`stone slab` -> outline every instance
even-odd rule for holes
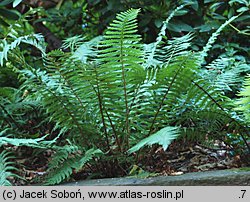
[[[67,186],[238,186],[236,185],[243,186],[250,186],[250,168],[246,169],[237,169],[221,170],[213,171],[197,172],[189,173],[177,176],[159,176],[150,178],[142,179],[134,177],[114,178],[100,179],[90,180],[86,180],[75,182],[69,182],[60,185]]]

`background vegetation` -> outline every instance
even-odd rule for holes
[[[0,5],[0,99],[0,185],[37,183],[56,184],[70,178],[81,179],[88,177],[109,177],[133,175],[151,176],[156,174],[157,170],[148,168],[151,161],[159,162],[155,155],[162,148],[163,152],[172,146],[176,152],[183,149],[181,145],[191,146],[198,143],[213,150],[226,150],[227,156],[241,160],[239,166],[248,166],[250,149],[249,120],[250,101],[249,78],[250,46],[249,41],[250,29],[250,2],[246,0],[219,1],[215,0],[152,1],[148,0],[143,1],[127,0],[121,1],[109,0],[105,1],[95,0],[31,0],[1,0]]]

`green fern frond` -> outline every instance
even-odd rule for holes
[[[184,4],[180,6],[179,6],[171,12],[168,18],[164,21],[161,29],[155,42],[149,45],[150,47],[149,53],[146,59],[146,63],[144,63],[148,66],[150,66],[156,62],[153,62],[155,57],[156,51],[157,50],[159,45],[161,44],[163,39],[166,35],[166,32],[169,22],[178,12],[179,11],[189,4]],[[175,46],[178,47],[180,46]]]
[[[152,110],[154,114],[152,118],[148,117],[151,123],[148,134],[149,135],[154,131],[160,128],[164,127],[164,125],[168,125],[172,118],[172,116],[175,112],[173,111],[174,107],[173,106],[175,102],[182,98],[182,96],[187,93],[191,85],[191,80],[195,74],[196,68],[196,58],[190,55],[175,57],[175,59],[165,67],[159,70],[156,76],[156,83],[151,87],[155,93],[153,93],[154,101],[150,103],[154,106]]]
[[[189,49],[191,45],[191,41],[193,38],[193,34],[188,34],[178,38],[174,38],[166,42],[161,42],[161,43],[157,45],[157,49],[154,50],[154,55],[152,56],[151,54],[154,43],[152,44],[148,44],[144,46],[144,51],[147,58],[146,62],[143,66],[148,69],[149,68],[153,68],[151,67],[157,68],[157,66],[161,66],[166,65],[176,57],[181,55],[185,55],[188,54],[188,49]]]
[[[53,163],[49,165],[53,167],[49,167],[49,174],[47,177],[45,185],[51,185],[58,184],[70,177],[74,170],[77,171],[83,168],[84,165],[91,160],[92,160],[93,157],[97,157],[103,154],[101,150],[93,148],[85,152],[86,153],[82,156],[76,153],[74,153],[75,151],[74,147],[73,150],[66,151],[65,148],[59,149],[59,153],[56,153],[54,158],[57,160],[53,160],[52,159]],[[68,155],[71,153],[71,156]]]
[[[45,185],[53,185],[58,184],[62,182],[66,179],[70,177],[70,176],[73,172],[72,164],[75,164],[73,163],[79,159],[67,159],[67,160],[62,163],[61,163],[60,167],[54,170],[54,172],[52,171],[50,171],[48,178],[46,181]]]
[[[209,39],[207,43],[204,47],[203,49],[200,53],[200,63],[201,65],[207,55],[211,48],[215,42],[217,38],[220,34],[225,28],[228,25],[240,16],[241,15],[236,15],[238,16],[234,16],[229,19],[222,24],[212,35]]]
[[[221,105],[224,103],[223,100],[224,97],[221,95],[220,90],[215,87],[208,82],[203,80],[204,79],[195,79],[197,80],[192,80],[192,84],[188,92],[187,93],[187,98],[186,103],[191,103],[201,109],[207,109],[215,107],[217,107],[221,110],[223,111],[224,109],[225,108]]]
[[[223,56],[221,56],[205,66],[206,68],[201,73],[204,79],[205,79],[211,82],[211,84],[215,86],[224,92],[231,91],[233,91],[233,88],[236,87],[242,83],[242,75],[248,73],[250,69],[249,65],[242,62],[237,62],[234,58],[230,58]]]
[[[128,153],[132,153],[137,151],[143,147],[146,146],[151,146],[154,144],[158,144],[162,146],[164,150],[166,150],[171,142],[173,140],[177,138],[179,134],[179,128],[175,127],[168,127],[170,126],[163,128],[154,134],[142,140],[134,146],[128,150]]]
[[[13,164],[10,160],[11,158],[8,152],[6,151],[4,151],[0,153],[0,182],[0,186],[10,186],[12,185],[8,178],[11,177],[17,177],[17,175],[12,172],[15,170],[17,169],[14,166],[13,168]]]
[[[15,146],[26,146],[36,148],[47,148],[54,143],[55,143],[56,139],[49,141],[45,141],[46,136],[40,137],[42,138],[29,139],[8,137],[4,134],[6,130],[0,132],[0,146],[1,146],[9,144]]]
[[[30,33],[23,36],[23,33],[19,31],[21,30],[22,31],[26,25],[27,24],[23,23],[27,21],[26,17],[27,18],[37,14],[35,13],[42,10],[42,8],[33,8],[35,9],[31,9],[24,14],[20,16],[20,18],[13,24],[8,27],[8,31],[6,36],[2,36],[3,38],[0,42],[0,66],[3,66],[4,62],[4,60],[8,61],[8,55],[10,52],[17,53],[12,50],[16,49],[22,43],[28,44],[35,47],[40,51],[42,55],[45,55],[45,42],[43,36],[40,34],[35,34],[31,32]]]
[[[103,38],[104,37],[100,36],[96,37],[91,40],[86,42],[83,37],[79,36],[74,36],[76,37],[72,37],[64,41],[62,48],[67,49],[65,48],[70,48],[70,49],[72,52],[72,58],[73,58],[82,62],[82,63],[86,63],[89,61],[93,60],[97,55],[97,46]]]
[[[244,87],[241,92],[240,91],[238,95],[242,97],[241,98],[237,100],[235,104],[237,105],[236,110],[243,112],[244,115],[246,120],[249,122],[250,120],[250,77],[249,74],[245,80]]]
[[[108,28],[103,40],[99,46],[99,55],[98,60],[101,64],[97,71],[99,77],[98,81],[104,81],[98,84],[99,100],[102,106],[100,109],[103,125],[110,128],[115,135],[119,130],[119,133],[125,133],[125,140],[130,136],[130,130],[129,123],[131,118],[130,115],[129,107],[134,97],[138,85],[143,82],[145,74],[142,65],[143,61],[143,54],[142,47],[139,43],[141,37],[137,34],[137,25],[136,20],[139,10],[133,9],[117,14],[117,19],[113,21]],[[143,72],[142,76],[138,78],[138,72]],[[106,134],[108,129],[106,127]]]
[[[84,37],[81,36],[81,35],[78,35],[71,37],[64,40],[63,41],[62,47],[63,49],[67,49],[69,48],[71,52],[75,52],[78,47],[79,49],[79,45],[80,47],[84,42]]]
[[[49,165],[48,163],[49,169],[57,168],[58,167],[67,159],[68,159],[69,155],[76,153],[80,150],[79,149],[76,145],[66,145],[62,147],[56,146],[55,146],[52,148],[56,150],[56,155],[55,153],[52,159],[49,163]]]
[[[12,38],[15,40],[10,43],[8,43],[6,39],[1,40],[0,47],[0,66],[3,66],[4,60],[7,60],[8,58],[8,53],[12,50],[16,48],[21,44],[19,43],[25,43],[34,46],[40,50],[42,54],[45,54],[45,48],[44,43],[43,36],[39,34],[33,34],[31,35],[23,36],[16,38]]]
[[[70,130],[70,129],[75,130],[84,137],[84,131],[88,130],[90,126],[89,124],[83,122],[83,117],[85,113],[83,112],[84,108],[83,109],[79,103],[81,101],[71,92],[74,90],[69,87],[70,83],[67,83],[64,78],[59,75],[59,77],[55,74],[59,73],[56,71],[52,76],[44,71],[36,70],[33,69],[29,70],[21,70],[22,73],[27,79],[25,83],[26,87],[32,91],[36,90],[37,97],[43,100],[43,104],[47,111],[50,115],[50,120],[53,120],[57,122],[56,128],[61,128],[61,133]]]
[[[22,94],[22,90],[9,87],[0,87],[0,110],[1,108],[0,115],[0,122],[3,122],[3,125],[10,127],[14,129],[18,129],[21,132],[25,132],[23,127],[26,122],[26,118],[24,118],[26,114],[32,114],[32,112],[40,106],[37,102],[33,101],[29,101],[25,99],[24,98],[27,91],[25,91]],[[29,118],[28,116],[27,119]]]

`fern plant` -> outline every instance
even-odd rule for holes
[[[27,89],[37,101],[41,102],[51,120],[55,123],[54,130],[59,129],[61,137],[67,137],[81,148],[82,155],[76,154],[73,147],[68,147],[67,143],[62,149],[57,148],[49,167],[49,171],[56,174],[48,175],[47,184],[53,184],[58,183],[66,179],[76,170],[80,169],[96,155],[105,154],[98,161],[103,167],[122,169],[124,175],[132,162],[128,162],[128,157],[146,146],[159,144],[166,150],[171,141],[182,135],[188,135],[192,132],[203,141],[209,133],[214,138],[225,139],[225,132],[239,133],[246,143],[247,130],[232,110],[230,99],[223,95],[218,87],[203,78],[200,71],[201,61],[206,55],[215,39],[225,26],[231,22],[235,17],[226,22],[212,37],[202,52],[191,52],[189,49],[193,35],[189,34],[182,37],[166,41],[163,36],[165,28],[161,32],[156,43],[143,46],[140,42],[141,38],[137,33],[137,16],[140,9],[131,9],[117,15],[116,19],[108,27],[103,39],[98,43],[83,44],[80,49],[84,51],[82,60],[79,53],[74,51],[67,53],[57,50],[43,55],[43,66],[35,68],[26,62],[24,57],[19,51],[11,52],[12,59],[23,67],[19,68],[12,62],[13,67],[18,73],[23,83],[22,89]],[[212,132],[206,129],[213,128]]]
[[[43,70],[33,68],[25,62],[24,58],[19,54],[15,59],[25,68],[18,71],[21,77],[25,80],[24,87],[35,93],[38,100],[41,99],[44,106],[50,116],[56,123],[55,128],[60,128],[62,133],[68,131],[73,135],[72,139],[76,140],[78,135],[83,146],[89,149],[93,146],[98,147],[109,153],[113,153],[118,150],[121,154],[129,149],[131,143],[134,144],[135,137],[147,133],[151,134],[162,126],[147,128],[151,125],[144,113],[145,108],[141,108],[141,98],[145,96],[144,106],[148,108],[147,111],[152,109],[150,101],[153,90],[148,90],[149,84],[145,79],[147,74],[144,68],[143,47],[139,43],[140,39],[139,35],[134,34],[137,32],[136,17],[139,11],[133,9],[118,15],[118,20],[108,28],[105,38],[98,47],[97,53],[99,58],[90,63],[83,64],[77,61],[67,53],[56,51],[49,53],[44,59],[45,69]],[[51,180],[50,183],[58,182],[66,178],[70,173],[74,167],[68,167],[67,158],[64,162],[66,166],[56,179],[59,181]],[[172,139],[171,134],[172,132],[175,138],[177,128],[174,127],[165,134],[169,134],[163,139],[160,138],[163,133],[158,137],[162,145],[166,148]],[[152,120],[156,117],[149,115]],[[154,107],[159,104],[156,102]],[[139,118],[134,119],[135,115]]]

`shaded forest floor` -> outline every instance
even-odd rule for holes
[[[153,147],[147,155],[137,161],[140,163],[131,169],[133,169],[140,172],[130,172],[130,174],[140,178],[144,178],[152,176],[161,175],[170,176],[181,175],[185,173],[206,171],[213,170],[222,170],[226,169],[246,167],[250,166],[249,162],[250,156],[249,154],[240,155],[234,153],[226,146],[218,142],[216,149],[196,143],[185,143],[181,141],[174,141],[165,152],[161,147]],[[32,149],[25,147],[18,148],[11,148],[16,149],[16,153],[20,155],[15,160],[18,170],[18,174],[22,176],[23,179],[10,179],[13,185],[26,185],[39,184],[46,174],[46,170],[52,154],[50,150],[38,154],[34,156]],[[95,174],[87,167],[80,172],[74,173],[70,181],[75,181],[101,177]],[[118,175],[113,177],[119,177]]]

